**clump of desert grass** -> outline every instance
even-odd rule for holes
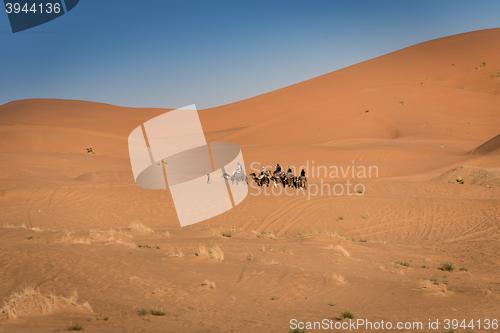
[[[69,326],[67,330],[70,331],[79,331],[83,330],[83,327],[78,323],[74,323]]]
[[[43,314],[49,313],[57,309],[66,308],[72,308],[84,311],[93,312],[92,308],[88,302],[79,302],[79,297],[75,290],[72,295],[67,297],[61,296],[57,296],[53,293],[47,294],[41,293],[39,289],[31,286],[27,286],[19,291],[13,292],[9,297],[5,299],[3,307],[0,309],[0,313],[8,319],[15,319],[21,316]]]
[[[137,248],[137,245],[130,241],[133,237],[133,236],[124,232],[120,229],[116,230],[112,229],[107,230],[91,230],[87,236],[81,236],[77,237],[75,231],[63,230],[63,236],[60,241],[75,244],[85,244],[89,245],[94,244],[108,245],[113,244],[118,244],[126,246],[132,248]]]
[[[336,231],[315,230],[313,231],[306,232],[306,231],[299,232],[295,234],[290,234],[290,236],[293,236],[303,238],[309,238],[319,236],[324,236],[333,237],[345,240],[346,241],[357,241],[352,237],[348,237],[340,234]]]
[[[154,233],[154,231],[150,228],[138,221],[135,221],[129,225],[129,228],[130,230],[142,233]]]
[[[448,288],[447,290],[446,282],[440,281],[435,278],[430,277],[432,278],[425,279],[421,284],[421,288],[424,289],[435,291],[439,294],[444,294],[449,293]]]
[[[354,319],[354,314],[352,312],[345,310],[346,311],[341,311],[338,319],[341,320],[346,318],[349,319]]]
[[[276,240],[276,236],[273,231],[262,231],[261,233],[255,232],[257,231],[252,231],[258,239],[259,238],[269,238],[273,240]]]
[[[141,306],[138,310],[138,314],[142,316],[144,316],[150,314],[156,316],[164,316],[167,314],[164,310],[163,307],[155,307],[145,306]]]
[[[201,285],[208,288],[209,289],[215,290],[216,289],[216,285],[214,281],[204,280],[204,281]]]
[[[203,245],[201,243],[195,251],[195,255],[198,256],[205,256],[213,259],[219,261],[223,262],[225,261],[223,252],[221,249],[219,244],[211,245]]]
[[[445,262],[438,268],[443,271],[453,272],[454,268],[455,270],[455,265],[451,262]]]
[[[337,273],[331,274],[325,273],[325,275],[324,275],[327,282],[329,282],[331,281],[343,284],[347,284],[347,282],[343,276]]]

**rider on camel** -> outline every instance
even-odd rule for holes
[[[262,169],[258,177],[259,179],[263,177],[264,176],[265,176],[266,171],[264,166],[263,168],[262,166]]]
[[[276,169],[274,173],[275,176],[279,175],[280,173],[281,175],[281,165],[280,167],[279,162],[276,167]]]
[[[243,174],[243,171],[242,166],[238,161],[236,169],[233,173],[233,177],[234,176],[239,173],[242,174]]]

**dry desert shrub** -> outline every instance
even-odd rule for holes
[[[269,238],[273,240],[276,240],[276,236],[273,231],[263,231],[260,233],[255,232],[257,231],[252,231],[255,235],[255,236],[259,238],[263,237],[265,238]]]
[[[207,287],[207,288],[215,290],[216,289],[216,285],[214,281],[204,280],[204,282],[200,285]]]
[[[318,236],[326,236],[333,237],[345,240],[346,241],[355,241],[355,239],[351,237],[347,237],[340,234],[336,231],[315,230],[316,231],[307,232],[303,231],[296,234],[292,234],[292,236],[306,238]]]
[[[119,239],[117,239],[110,243],[108,244],[118,244],[126,246],[132,248],[137,248],[137,245],[135,244],[134,243]]]
[[[224,254],[219,245],[214,245],[209,247],[209,251],[213,259],[223,262],[224,260]]]
[[[347,282],[343,276],[339,274],[335,273],[331,275],[327,273],[325,273],[325,277],[327,281],[334,281],[343,284],[347,284]]]
[[[195,251],[195,255],[198,256],[206,256],[215,260],[219,261],[224,262],[224,254],[220,247],[220,245],[216,244],[214,245],[208,245],[210,246],[203,245],[199,245],[197,249]]]
[[[196,250],[195,251],[195,255],[198,256],[205,256],[210,257],[210,255],[206,246],[201,244],[200,244]]]
[[[134,236],[127,234],[120,230],[112,230],[90,230],[88,238],[84,237],[77,238],[73,235],[76,232],[67,230],[63,231],[63,236],[61,241],[70,243],[75,244],[88,244],[101,243],[102,245],[119,244],[132,248],[136,248],[136,245],[128,240]]]
[[[134,221],[129,227],[130,230],[136,231],[144,233],[154,233],[154,231],[150,228],[146,226],[140,222],[138,221]]]
[[[9,319],[15,319],[19,316],[34,314],[43,314],[48,313],[60,308],[65,308],[72,307],[84,311],[94,312],[88,302],[79,303],[76,291],[70,297],[57,296],[53,294],[42,294],[39,289],[31,286],[26,286],[23,290],[14,292],[4,301],[4,306],[0,309],[0,313]]]
[[[448,292],[446,284],[439,282],[435,279],[426,279],[421,283],[421,287],[422,289],[433,290],[437,291],[439,294]]]

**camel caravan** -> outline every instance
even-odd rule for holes
[[[284,188],[289,187],[293,187],[297,189],[302,188],[307,189],[307,180],[305,176],[305,171],[306,170],[302,169],[300,176],[295,176],[289,166],[286,173],[281,170],[281,166],[277,163],[276,170],[272,174],[270,170],[266,170],[264,166],[258,176],[256,173],[251,173],[250,176],[257,184],[259,186],[269,186],[270,182],[274,183],[274,187],[278,186],[280,183]]]
[[[273,183],[275,188],[280,183],[284,188],[289,187],[293,187],[297,189],[302,188],[307,189],[307,179],[303,168],[299,176],[295,177],[290,167],[288,167],[286,173],[281,170],[281,166],[277,163],[276,170],[272,174],[270,170],[266,170],[264,166],[259,175],[252,173],[249,175],[255,182],[259,186],[269,186],[269,184]],[[231,181],[232,184],[241,182],[248,185],[248,177],[246,176],[240,163],[238,163],[236,169],[231,175],[227,173],[223,173],[222,177],[227,181]],[[207,183],[210,183],[210,175],[207,173],[208,178]]]

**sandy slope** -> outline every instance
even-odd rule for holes
[[[199,112],[208,141],[230,141],[241,145],[248,173],[262,165],[308,165],[309,192],[286,194],[250,187],[251,194],[237,208],[200,224],[180,229],[169,192],[143,190],[134,185],[128,158],[127,137],[131,130],[145,121],[169,110],[124,108],[91,102],[48,100],[17,101],[0,106],[0,215],[5,228],[0,228],[0,294],[6,297],[26,285],[38,286],[42,292],[68,297],[76,288],[81,301],[88,301],[94,312],[69,305],[45,314],[35,313],[15,319],[0,319],[0,330],[25,332],[63,330],[77,320],[87,331],[110,332],[164,331],[181,332],[287,332],[292,318],[308,321],[336,318],[341,310],[351,310],[357,318],[388,321],[498,318],[500,294],[499,250],[500,188],[485,177],[479,185],[454,183],[454,167],[465,166],[482,176],[484,168],[499,167],[500,78],[494,76],[500,69],[500,29],[490,29],[429,41],[304,82],[240,102]],[[376,166],[379,174],[367,179],[346,174],[332,179],[331,168],[354,168]],[[225,255],[225,262],[194,255],[199,244],[219,244]],[[366,186],[365,194],[328,195],[327,189],[346,187],[346,181]],[[137,315],[140,306],[163,307],[166,316]],[[437,268],[448,260],[457,265],[454,272],[444,272]],[[131,230],[129,225],[138,222],[154,230]],[[347,284],[331,279],[335,273],[343,276]],[[93,147],[95,156],[86,155],[86,147]],[[215,282],[215,289],[203,284],[205,280]],[[326,167],[313,173],[312,165]],[[441,174],[445,181],[434,181]]]

